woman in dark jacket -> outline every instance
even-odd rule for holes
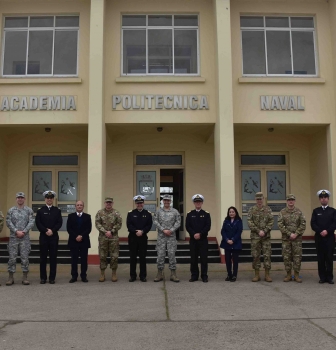
[[[228,207],[227,216],[224,221],[221,232],[222,237],[222,241],[220,247],[225,250],[225,258],[227,271],[228,275],[225,281],[235,282],[237,278],[238,268],[238,264],[239,254],[242,248],[242,241],[241,237],[243,228],[242,221],[236,208],[232,206]],[[233,264],[233,274],[232,271],[232,262]]]

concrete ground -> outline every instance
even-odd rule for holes
[[[189,284],[189,265],[178,265],[179,283],[170,282],[166,267],[166,282],[152,283],[156,272],[155,265],[148,265],[148,282],[128,282],[128,265],[120,265],[118,271],[119,282],[113,283],[109,280],[99,284],[99,266],[89,266],[88,283],[77,282],[69,285],[69,266],[59,266],[55,285],[39,285],[38,265],[31,265],[30,286],[21,286],[21,269],[18,265],[14,286],[5,286],[7,275],[5,265],[0,265],[1,300],[0,315],[0,350],[32,349],[36,350],[73,349],[145,350],[196,349],[275,349],[279,350],[298,349],[320,349],[327,350],[336,348],[336,285],[318,284],[316,263],[303,263],[301,274],[304,282],[300,284],[295,282],[283,283],[283,264],[274,263],[272,267],[273,283],[260,282],[251,283],[252,272],[250,264],[241,264],[237,282],[225,282],[225,265],[213,264],[209,266],[209,283],[195,282]]]

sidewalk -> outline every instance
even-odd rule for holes
[[[279,350],[298,349],[336,349],[336,328],[335,285],[319,284],[315,263],[303,263],[301,274],[304,282],[300,284],[293,282],[283,283],[284,271],[282,263],[274,263],[272,267],[273,283],[260,282],[256,283],[249,282],[253,276],[250,264],[240,264],[238,279],[235,283],[225,282],[225,265],[213,264],[209,265],[209,283],[195,282],[189,284],[189,265],[178,265],[179,284],[169,281],[169,272],[166,267],[166,282],[153,283],[156,271],[156,265],[148,265],[148,282],[128,283],[129,265],[120,265],[118,271],[119,282],[115,283],[110,282],[110,269],[105,283],[99,283],[99,266],[89,266],[88,283],[79,282],[68,284],[70,266],[59,266],[55,285],[39,285],[38,265],[31,265],[30,277],[31,286],[21,286],[21,268],[17,265],[16,282],[12,287],[4,286],[7,276],[5,264],[0,265],[0,294],[2,298],[0,317],[0,350],[17,349],[111,349],[116,350],[141,349],[145,350],[196,349],[275,349]]]

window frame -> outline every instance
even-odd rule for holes
[[[65,77],[78,77],[79,67],[79,52],[80,30],[80,26],[76,27],[56,27],[56,17],[60,16],[64,17],[68,17],[78,16],[80,24],[80,15],[77,13],[73,14],[49,14],[27,15],[21,15],[3,16],[2,19],[3,23],[3,27],[1,53],[1,77],[8,78],[27,78],[50,77],[54,77],[58,78]],[[52,74],[28,74],[28,65],[29,43],[29,35],[31,31],[53,31],[52,61],[51,62]],[[55,32],[58,31],[71,31],[69,30],[77,31],[77,51],[76,70],[76,74],[54,74],[54,66],[55,44]],[[5,43],[6,39],[6,31],[18,31],[22,32],[27,31],[26,61],[26,65],[25,69],[26,73],[23,75],[13,75],[4,74]],[[54,18],[54,27],[30,27],[30,23],[31,17],[46,17],[46,16]],[[27,27],[9,28],[5,28],[5,19],[10,17],[23,18],[28,18],[28,23]]]
[[[263,17],[263,27],[240,27],[241,54],[242,62],[242,77],[291,77],[310,78],[319,76],[319,69],[317,49],[316,26],[316,18],[314,15],[310,16],[306,15],[283,15],[279,14],[275,15],[258,15],[256,14],[252,15],[248,15],[240,14],[239,20],[242,17]],[[268,71],[267,44],[267,39],[266,32],[268,31],[285,31],[289,32],[290,36],[290,41],[291,63],[292,74],[269,74]],[[243,37],[242,35],[243,31],[258,31],[264,33],[265,59],[265,66],[266,74],[248,74],[244,73],[243,45]],[[292,32],[313,32],[314,50],[315,70],[315,74],[295,74],[294,71],[293,44],[292,37]],[[293,17],[297,18],[302,17],[312,17],[314,26],[311,28],[292,28],[291,23],[291,18]],[[285,17],[289,19],[289,27],[266,27],[266,17],[281,17],[281,18]]]
[[[120,66],[121,72],[121,76],[172,76],[200,76],[200,38],[199,34],[200,22],[200,15],[197,13],[152,13],[148,14],[132,13],[121,13],[121,49],[120,47],[121,56]],[[172,32],[172,73],[148,73],[148,64],[149,60],[148,53],[148,29],[170,29]],[[124,73],[123,70],[124,53],[123,48],[123,38],[124,30],[145,30],[146,34],[146,73]],[[183,73],[174,74],[175,68],[175,57],[174,53],[175,47],[174,48],[175,40],[175,30],[196,30],[197,36],[197,73],[189,73],[191,74]],[[174,26],[174,15],[198,16],[198,26]],[[148,16],[153,16],[157,15],[172,16],[172,26],[148,26]],[[122,26],[122,20],[124,15],[131,16],[143,15],[146,16],[146,26]]]

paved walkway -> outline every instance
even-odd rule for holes
[[[249,282],[252,276],[251,264],[241,264],[238,279],[235,283],[225,282],[225,265],[209,265],[209,283],[189,283],[188,265],[177,266],[180,283],[169,282],[167,269],[167,281],[158,283],[152,282],[156,272],[154,264],[148,267],[149,282],[128,283],[128,265],[120,265],[118,272],[119,282],[113,283],[109,280],[103,283],[98,283],[99,271],[98,266],[89,266],[88,283],[77,282],[69,285],[69,266],[60,266],[55,285],[39,285],[38,266],[32,265],[30,274],[31,286],[22,286],[20,280],[21,270],[19,265],[15,284],[10,287],[4,286],[7,275],[5,265],[0,265],[1,300],[0,317],[0,350],[34,349],[39,350],[68,349],[150,350],[191,349],[275,349],[279,350],[298,349],[311,349],[336,350],[336,285],[319,285],[315,263],[303,263],[302,276],[304,282],[300,284],[293,282],[287,283],[281,282],[284,276],[283,265],[274,263],[272,273],[273,283],[260,282],[256,283]]]

